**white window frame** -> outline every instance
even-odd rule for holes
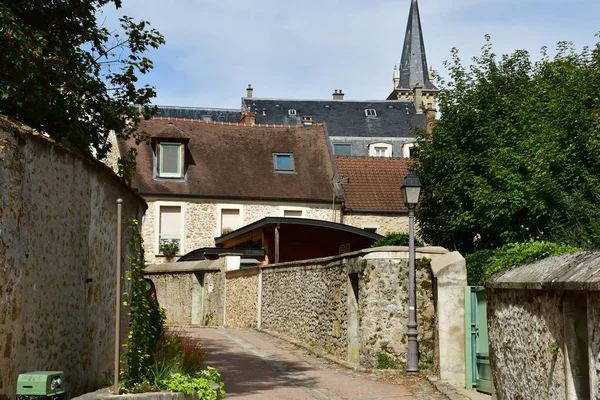
[[[178,255],[185,254],[185,203],[181,202],[163,201],[157,201],[154,206],[155,208],[155,254],[160,256],[160,220],[161,216],[160,211],[161,206],[170,207],[180,207],[180,242]]]
[[[183,178],[183,143],[177,142],[157,142],[157,158],[158,170],[157,168],[159,178]],[[164,146],[171,147],[179,146],[179,156],[177,165],[179,172],[177,173],[167,172],[163,172],[163,164],[164,162],[162,149]]]
[[[288,112],[288,116],[297,116],[297,112],[296,109],[289,109]]]
[[[413,149],[414,149],[415,145],[414,141],[413,143],[407,143],[402,146],[402,153],[404,158],[410,158],[410,150]]]
[[[217,209],[217,214],[216,218],[217,218],[215,237],[219,237],[222,236],[222,229],[223,231],[222,222],[222,210],[227,209],[236,209],[239,211],[239,215],[240,227],[245,226],[245,208],[242,204],[222,203],[223,204],[218,204]]]
[[[393,155],[392,150],[393,152],[393,148],[392,144],[384,143],[376,143],[374,144],[370,144],[369,147],[369,156],[372,157],[381,157],[383,156],[377,156],[377,149],[385,148],[385,154],[383,157],[392,157]]]
[[[377,117],[377,114],[376,109],[372,109],[373,108],[369,109],[365,109],[365,116],[370,117]]]
[[[291,218],[307,218],[306,215],[306,210],[304,207],[290,206],[280,206],[280,215],[281,217],[285,217],[285,212],[288,211],[296,211],[294,212],[300,211],[302,216],[298,217],[288,217]]]

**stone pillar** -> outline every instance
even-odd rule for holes
[[[452,252],[432,260],[431,265],[434,281],[434,288],[436,295],[436,315],[438,334],[439,362],[440,378],[456,386],[464,388],[466,384],[465,379],[466,370],[465,357],[465,339],[464,288],[467,284],[466,266],[465,259],[457,252]]]

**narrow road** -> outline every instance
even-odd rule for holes
[[[208,353],[208,358],[205,365],[217,368],[221,373],[228,399],[288,399],[292,400],[309,399],[327,400],[332,399],[367,399],[371,400],[384,399],[447,399],[420,378],[392,375],[385,378],[354,372],[315,356],[302,349],[264,333],[252,330],[217,329],[205,328],[188,328],[182,330],[188,335],[201,339]]]

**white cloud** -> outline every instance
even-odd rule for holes
[[[334,89],[343,89],[349,99],[384,99],[392,89],[391,79],[393,66],[399,62],[410,2],[397,0],[305,0],[301,2],[266,0],[174,0],[169,4],[155,0],[129,0],[124,2],[124,8],[118,11],[106,10],[105,15],[111,20],[122,14],[148,20],[165,35],[168,45],[150,54],[156,68],[145,80],[157,87],[159,104],[238,108],[247,84],[252,83],[256,97],[329,98]],[[574,40],[580,45],[595,43],[594,33],[598,29],[593,17],[600,12],[600,6],[577,0],[421,0],[419,3],[429,64],[442,71],[442,61],[448,59],[451,47],[459,47],[464,61],[479,53],[486,33],[491,33],[495,51],[500,54],[519,48],[529,49],[535,57],[542,45],[552,48],[558,40]]]

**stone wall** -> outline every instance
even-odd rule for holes
[[[407,346],[406,339],[408,316],[408,258],[371,259],[368,255],[360,262],[359,307],[361,320],[360,329],[360,341],[362,349],[359,360],[362,365],[377,366],[379,356],[383,354],[400,363],[400,367],[405,367]],[[434,347],[435,313],[433,301],[431,268],[428,262],[418,261],[416,265],[417,269],[417,319],[419,323],[418,329],[419,333],[418,338],[420,350],[420,361],[423,367],[432,369],[434,362]]]
[[[262,328],[279,332],[295,338],[313,346],[317,346],[336,356],[346,358],[348,349],[347,336],[348,311],[347,306],[347,274],[343,257],[330,259],[312,260],[308,263],[300,262],[263,267],[262,288]]]
[[[408,233],[408,215],[388,215],[366,214],[344,214],[344,224],[350,225],[361,229],[368,228],[377,228],[376,233],[384,235],[390,232],[401,232]]]
[[[490,360],[497,398],[522,398],[523,393],[535,393],[536,398],[551,399],[600,398],[600,273],[600,252],[584,252],[546,259],[538,262],[496,274],[486,282]]]
[[[494,364],[504,366],[494,369],[494,385],[507,394],[526,393],[537,393],[539,398],[554,399],[565,398],[565,377],[563,352],[557,348],[553,351],[549,350],[554,343],[563,343],[562,297],[550,292],[535,292],[527,290],[498,290],[488,294],[488,327],[490,338],[490,357],[494,357]]]
[[[157,255],[158,240],[159,218],[157,205],[167,201],[169,205],[180,205],[184,213],[182,235],[183,233],[183,246],[179,256],[198,248],[215,246],[214,238],[220,236],[220,208],[236,208],[240,210],[240,218],[241,226],[247,225],[266,217],[282,217],[284,209],[298,210],[303,212],[303,217],[327,221],[331,221],[333,217],[331,205],[316,205],[304,203],[292,203],[288,204],[263,202],[258,201],[251,203],[237,202],[225,203],[215,200],[196,199],[187,201],[173,201],[167,198],[161,199],[153,197],[147,197],[148,209],[143,221],[143,231],[145,242],[145,256],[148,263],[153,264],[169,262],[163,255]],[[339,209],[336,215],[336,221],[339,222]]]
[[[334,257],[262,266],[262,328],[278,332],[322,349],[331,354],[370,366],[377,366],[380,355],[401,368],[406,361],[406,346],[405,335],[408,316],[408,250],[405,246],[364,250]],[[434,339],[435,323],[431,274],[429,263],[419,263],[417,275],[417,298],[421,353],[421,360],[425,367],[434,368]],[[417,258],[436,258],[448,252],[442,248],[423,248],[418,251]]]
[[[124,269],[129,255],[127,245],[129,237],[127,227],[132,218],[141,218],[146,206],[144,201],[125,186],[106,166],[70,151],[8,119],[0,118],[0,399],[14,398],[19,373],[40,370],[64,370],[69,395],[73,396],[108,385],[113,377],[116,269],[115,264],[117,219],[116,199],[123,198],[123,253]],[[126,338],[127,322],[123,317],[121,329],[122,338]]]
[[[169,273],[148,275],[156,285],[157,299],[161,307],[167,310],[167,324],[171,326],[184,325],[190,325],[192,322],[192,310],[194,301],[189,301],[193,298],[192,293],[194,289],[194,285],[199,283],[195,273],[191,272],[189,273]]]
[[[225,326],[236,328],[256,328],[258,315],[258,300],[259,268],[253,268],[244,270],[230,271],[226,273],[226,309]]]

